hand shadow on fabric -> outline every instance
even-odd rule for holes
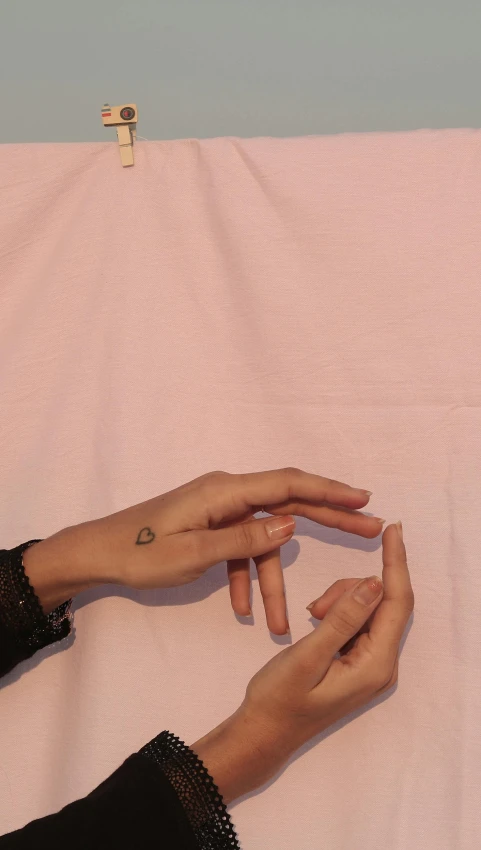
[[[340,730],[349,723],[365,714],[391,697],[397,691],[398,682],[383,694],[373,699],[366,705],[348,715],[329,727],[321,733],[310,740],[295,752],[281,769],[266,783],[259,788],[241,797],[237,798],[230,804],[229,809],[233,809],[241,803],[264,792],[265,790],[273,785],[293,763],[334,734]],[[400,648],[399,655],[401,656],[405,644],[414,621],[414,615],[412,613],[400,643]],[[317,621],[311,618],[314,627],[318,625]]]
[[[72,613],[98,600],[114,597],[126,598],[141,605],[156,607],[189,605],[200,602],[227,585],[228,581],[226,566],[224,561],[212,567],[197,581],[177,587],[152,590],[137,590],[115,585],[107,585],[81,593],[73,600]],[[375,552],[381,548],[381,535],[373,539],[367,539],[316,524],[303,518],[297,518],[296,537],[283,547],[281,556],[283,570],[291,567],[296,561],[300,552],[300,547],[296,538],[306,536],[313,538],[321,543],[367,552]],[[73,627],[71,634],[62,641],[40,650],[31,658],[17,665],[15,669],[0,680],[0,689],[16,681],[24,674],[33,669],[45,659],[70,647],[75,639],[75,631]],[[291,640],[289,636],[281,636],[271,635],[272,642],[280,646],[288,645]],[[319,559],[321,563],[327,561],[330,551],[323,548],[319,550]],[[238,617],[239,622],[247,626],[253,626],[254,619]],[[253,582],[258,581],[254,567],[250,570]],[[320,571],[320,588],[325,589],[322,582],[322,571]]]

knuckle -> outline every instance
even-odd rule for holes
[[[377,690],[381,690],[385,689],[390,679],[391,674],[390,671],[386,671],[385,669],[378,671],[375,682],[376,682]]]
[[[388,683],[387,688],[387,689],[392,687],[393,686],[398,683],[399,679],[399,674],[398,669],[396,669],[391,676]]]
[[[279,601],[284,601],[286,597],[285,598],[285,593],[280,590],[266,590],[261,585],[261,595],[264,602],[269,601],[269,602],[274,600]]]
[[[392,688],[398,681],[398,672],[396,668],[388,678],[386,682],[378,689],[380,694],[384,693]]]
[[[331,627],[342,637],[348,639],[352,638],[354,634],[358,631],[358,625],[355,620],[354,616],[345,610],[340,610],[333,615],[331,619]]]
[[[298,495],[296,492],[298,483],[303,474],[299,468],[295,467],[286,467],[280,470],[284,483],[285,490],[288,500]]]
[[[382,675],[380,670],[376,668],[370,670],[369,676],[367,678],[367,682],[368,688],[370,693],[376,694],[382,691],[386,683],[386,678]]]
[[[294,479],[298,478],[301,474],[301,470],[296,467],[285,467],[282,471],[285,476],[289,479]]]
[[[210,472],[205,476],[207,480],[215,480],[224,479],[224,477],[228,475],[224,471],[216,470],[211,472]]]
[[[375,685],[376,691],[382,691],[386,690],[390,687],[390,683],[393,676],[393,671],[392,666],[387,666],[384,664],[380,664],[377,669],[373,674],[374,681],[373,684]]]
[[[236,547],[238,551],[248,551],[253,548],[254,540],[253,530],[249,523],[241,523],[233,527]]]
[[[200,482],[202,486],[205,493],[209,495],[214,493],[219,486],[224,483],[224,482],[228,476],[228,474],[222,471],[214,471],[208,473],[201,477]]]

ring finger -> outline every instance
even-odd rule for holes
[[[259,585],[265,609],[267,625],[272,634],[285,635],[289,630],[285,589],[280,554],[280,548],[255,558],[259,581]]]

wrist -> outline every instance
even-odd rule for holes
[[[242,706],[237,712],[190,747],[202,761],[218,788],[226,805],[241,796],[258,788],[274,776],[287,760],[291,752],[272,731],[260,726],[246,712]]]
[[[79,526],[66,528],[26,549],[23,554],[23,564],[25,573],[39,600],[45,614],[48,614],[64,602],[81,592],[103,583],[94,576],[84,552],[81,537],[77,530]]]

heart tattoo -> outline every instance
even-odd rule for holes
[[[150,528],[146,527],[147,528],[142,528],[138,535],[136,542],[136,545],[146,544],[150,543],[155,539],[155,535]]]

